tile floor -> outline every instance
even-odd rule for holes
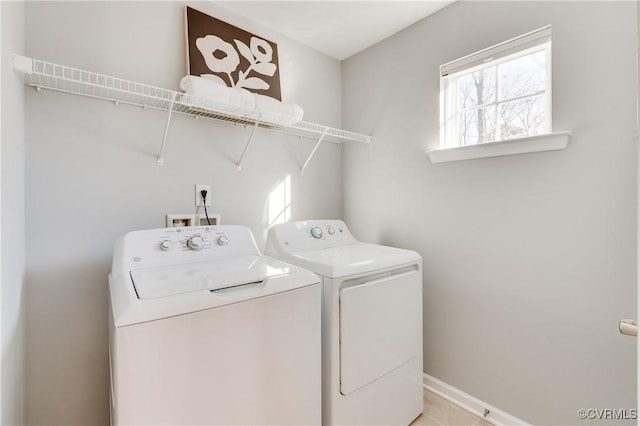
[[[424,408],[423,412],[410,426],[437,425],[474,425],[491,426],[491,424],[483,419],[474,415],[432,392],[424,389]]]

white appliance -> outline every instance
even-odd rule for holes
[[[146,424],[197,425],[225,424],[321,424],[321,289],[318,277],[313,273],[260,254],[250,231],[243,226],[205,226],[146,230],[128,233],[116,243],[109,283],[111,304],[109,309],[112,425]]]
[[[395,248],[358,242],[341,220],[315,220],[274,225],[269,231],[266,253],[321,275],[323,295],[323,424],[374,425],[408,425],[423,412],[422,333],[422,259],[416,252]]]

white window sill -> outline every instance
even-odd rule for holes
[[[472,159],[493,157],[565,149],[571,136],[569,131],[560,132],[509,140],[457,147],[431,150],[426,153],[432,163],[468,160]]]

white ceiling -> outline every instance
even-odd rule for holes
[[[371,46],[446,6],[456,0],[371,1],[263,1],[227,1],[215,2],[223,7],[339,60],[344,59]]]

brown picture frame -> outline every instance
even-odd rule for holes
[[[227,23],[190,7],[185,5],[186,52],[187,68],[187,74],[207,78],[230,87],[243,88],[255,93],[271,97],[280,101],[281,95],[278,55],[276,43]]]

